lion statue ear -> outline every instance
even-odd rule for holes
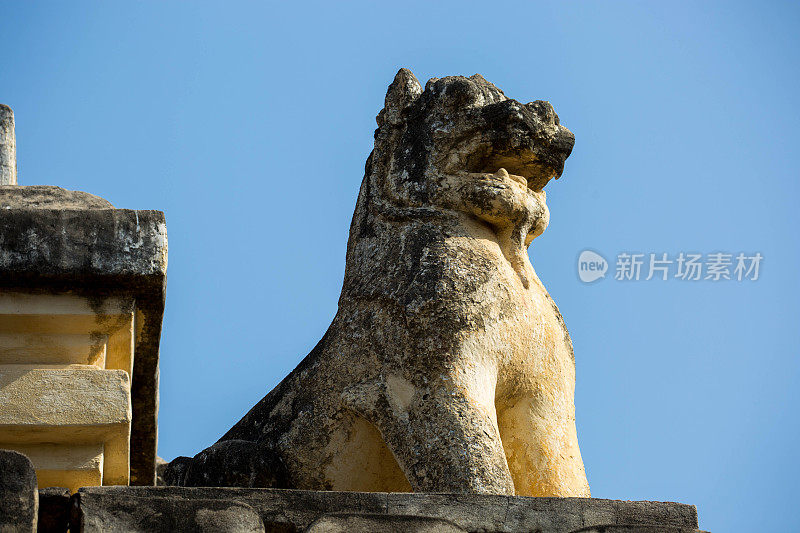
[[[396,125],[402,123],[404,119],[404,113],[422,93],[422,88],[418,80],[408,68],[401,68],[396,75],[389,87],[385,99],[385,106],[376,119],[380,127],[385,124]]]

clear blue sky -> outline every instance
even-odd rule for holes
[[[481,73],[515,99],[549,99],[578,140],[562,179],[548,185],[551,227],[530,249],[534,265],[562,311],[574,340],[578,378],[576,395],[579,439],[594,497],[682,501],[698,505],[701,526],[716,532],[792,531],[800,520],[797,503],[800,314],[798,154],[798,7],[789,3],[581,2],[565,3],[373,2],[351,3],[5,2],[1,22],[0,100],[16,111],[20,181],[24,184],[52,184],[102,195],[119,207],[165,211],[170,241],[168,294],[161,348],[160,456],[192,455],[212,443],[299,362],[323,334],[335,312],[342,278],[348,226],[385,90],[398,68],[407,65],[423,81],[432,76]],[[756,282],[615,281],[612,275],[589,286],[578,281],[575,258],[587,247],[614,261],[617,252],[760,252],[764,259]]]

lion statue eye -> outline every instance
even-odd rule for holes
[[[546,101],[538,100],[525,104],[525,106],[536,114],[545,121],[552,122],[556,125],[560,125],[560,121],[559,118],[551,104]]]

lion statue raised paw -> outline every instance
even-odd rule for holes
[[[574,409],[575,366],[571,342],[560,313],[534,271],[526,249],[549,223],[544,185],[561,175],[575,137],[561,124],[551,105],[541,100],[522,105],[479,76],[430,79],[424,89],[409,70],[401,68],[388,90],[350,228],[344,281],[337,314],[324,337],[305,359],[214,445],[193,457],[173,460],[163,475],[168,484],[191,486],[236,486],[355,491],[410,491],[588,497],[589,489],[578,445]]]

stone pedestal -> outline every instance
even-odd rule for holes
[[[62,486],[74,491],[83,486],[104,485],[155,484],[155,471],[158,388],[158,354],[166,281],[167,243],[163,212],[114,209],[110,203],[92,195],[51,187],[0,186],[0,447],[27,454],[36,468],[39,487]]]
[[[416,532],[579,533],[694,533],[698,531],[697,513],[694,506],[677,503],[608,500],[588,498],[540,498],[450,494],[325,492],[274,489],[156,487],[98,487],[81,489],[73,498],[71,527],[80,532],[162,532],[204,531],[328,532]]]

